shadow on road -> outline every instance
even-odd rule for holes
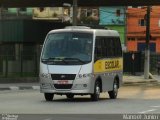
[[[93,101],[89,98],[75,98],[71,99],[63,98],[61,99],[53,99],[53,101],[41,101],[44,102],[95,102],[97,101]],[[99,101],[107,101],[111,99],[108,98],[100,98]]]

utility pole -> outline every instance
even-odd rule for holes
[[[124,42],[125,50],[126,52],[127,40],[127,16],[128,12],[127,11],[127,7],[124,7],[124,22],[125,28],[124,26],[124,31],[125,35],[124,33],[125,37],[124,35]]]
[[[3,15],[3,6],[1,4],[0,9],[0,18],[2,21]]]
[[[145,61],[144,66],[144,77],[145,79],[149,79],[149,75],[150,65],[150,47],[149,43],[150,39],[150,6],[147,6],[146,22],[146,40],[145,55],[145,59],[144,63]]]
[[[77,4],[78,0],[73,0],[73,14],[72,18],[73,16],[73,21],[72,22],[73,26],[76,26],[77,24],[77,9],[78,5]]]

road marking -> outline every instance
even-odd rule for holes
[[[156,109],[150,109],[152,110],[148,110],[140,112],[138,113],[142,114],[152,112],[158,110]]]
[[[149,106],[151,107],[155,107],[156,108],[160,107],[160,106]]]
[[[19,90],[19,88],[20,87],[13,86],[9,87],[11,90]]]
[[[52,120],[52,118],[47,118],[49,119],[43,119],[46,120]]]

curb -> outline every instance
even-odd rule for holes
[[[139,84],[144,83],[142,84],[149,83],[158,83],[158,81],[156,80],[149,80],[143,81],[145,80],[141,81],[134,81],[136,82],[128,81],[122,83],[127,84]]]
[[[160,84],[160,82],[159,81],[155,79],[150,79],[152,80],[148,80],[134,81],[128,81],[130,80],[123,82],[123,85],[127,86],[126,85],[132,86],[130,85],[139,85],[152,84]]]
[[[4,84],[3,83],[5,84],[8,83],[35,83],[39,82],[39,78],[37,77],[20,77],[16,78],[0,78],[0,83]]]
[[[19,87],[15,86],[11,86],[7,87],[4,87],[0,88],[0,91],[11,90],[15,91],[18,90],[40,90],[40,86],[17,86]]]

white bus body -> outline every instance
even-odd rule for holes
[[[39,75],[40,79],[40,91],[44,94],[46,101],[51,101],[55,94],[61,95],[65,95],[70,99],[74,97],[74,95],[91,95],[91,100],[97,101],[101,92],[108,92],[111,99],[115,99],[117,97],[118,89],[122,83],[123,65],[122,52],[120,40],[120,37],[117,31],[110,30],[96,29],[92,29],[85,27],[80,27],[69,27],[64,29],[54,30],[50,31],[47,36],[43,45],[40,61],[40,71]]]

